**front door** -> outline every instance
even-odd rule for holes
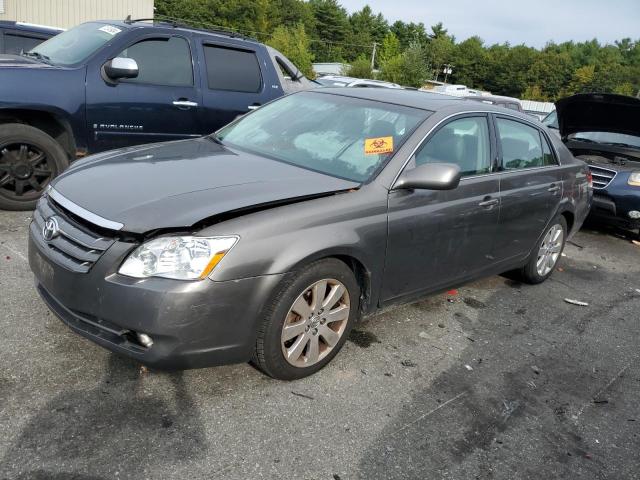
[[[96,152],[131,145],[195,137],[202,133],[198,112],[201,96],[194,80],[194,64],[188,39],[178,35],[156,35],[139,38],[115,56],[135,59],[139,69],[138,78],[124,79],[112,82],[105,78],[101,68],[89,69],[87,85],[87,119],[90,136],[90,152]]]
[[[385,277],[381,298],[384,303],[406,295],[438,289],[475,275],[493,263],[493,249],[498,226],[500,207],[499,177],[494,173],[492,137],[487,115],[475,115],[454,118],[429,136],[406,168],[413,168],[424,163],[454,163],[460,166],[463,177],[458,188],[447,191],[416,190],[412,191],[398,190],[389,192],[388,229],[388,240],[385,269]]]
[[[529,253],[555,212],[562,196],[562,183],[560,170],[545,135],[532,125],[512,118],[497,116],[496,121],[496,135],[502,159],[502,168],[500,189],[502,199],[500,225],[501,235],[496,238],[495,251],[500,260],[507,261],[523,257]]]

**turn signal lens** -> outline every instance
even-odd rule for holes
[[[237,242],[238,236],[217,237],[175,236],[177,237],[162,237],[151,240],[143,244],[131,253],[119,269],[120,274],[136,278],[159,277],[181,280],[200,280],[206,278]]]

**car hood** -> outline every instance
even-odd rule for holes
[[[0,68],[26,68],[35,69],[46,68],[44,69],[59,68],[54,66],[43,63],[31,58],[23,57],[25,56],[4,54],[0,56]]]
[[[190,227],[203,220],[220,214],[357,188],[359,184],[218,144],[207,136],[198,139],[173,142],[119,150],[89,157],[76,163],[51,183],[55,192],[82,209],[109,221],[123,224],[122,230],[133,233],[143,233],[158,229]]]
[[[640,136],[640,99],[626,96],[611,94],[579,94],[564,98],[556,102],[559,130],[563,139],[572,134],[582,132],[609,132]]]

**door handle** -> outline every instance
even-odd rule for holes
[[[484,200],[478,204],[478,205],[482,207],[489,208],[495,206],[499,204],[499,199],[495,198],[489,198],[485,200]]]
[[[257,105],[255,104],[253,105],[249,105],[247,108],[250,110],[255,110],[261,107],[259,106],[261,105]]]
[[[549,193],[550,192],[555,193],[560,191],[560,186],[553,184],[548,188]]]
[[[174,106],[181,108],[190,108],[197,107],[199,103],[186,100],[176,100],[172,102]]]

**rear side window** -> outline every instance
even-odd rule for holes
[[[491,171],[489,130],[486,117],[469,117],[452,121],[436,132],[418,151],[415,158],[416,166],[428,163],[453,163],[459,165],[463,176],[468,176],[488,173]]]
[[[547,139],[541,134],[542,139],[543,153],[543,163],[545,166],[550,165],[557,165],[557,162],[553,154],[550,146]]]
[[[502,151],[503,167],[507,170],[511,170],[527,168],[539,167],[544,165],[542,148],[539,131],[535,128],[519,122],[500,118],[496,118],[498,133],[498,137]]]
[[[254,52],[223,47],[217,47],[205,45],[204,49],[207,72],[208,83],[209,89],[256,93],[261,90],[262,82],[258,60]]]
[[[37,38],[26,36],[6,33],[4,36],[4,47],[5,53],[10,54],[18,54],[29,51],[44,41],[44,39]]]
[[[123,82],[173,86],[193,86],[193,75],[191,55],[188,43],[185,39],[178,37],[144,40],[129,47],[120,53],[118,57],[131,58],[137,62],[139,70],[138,78],[122,80]]]

